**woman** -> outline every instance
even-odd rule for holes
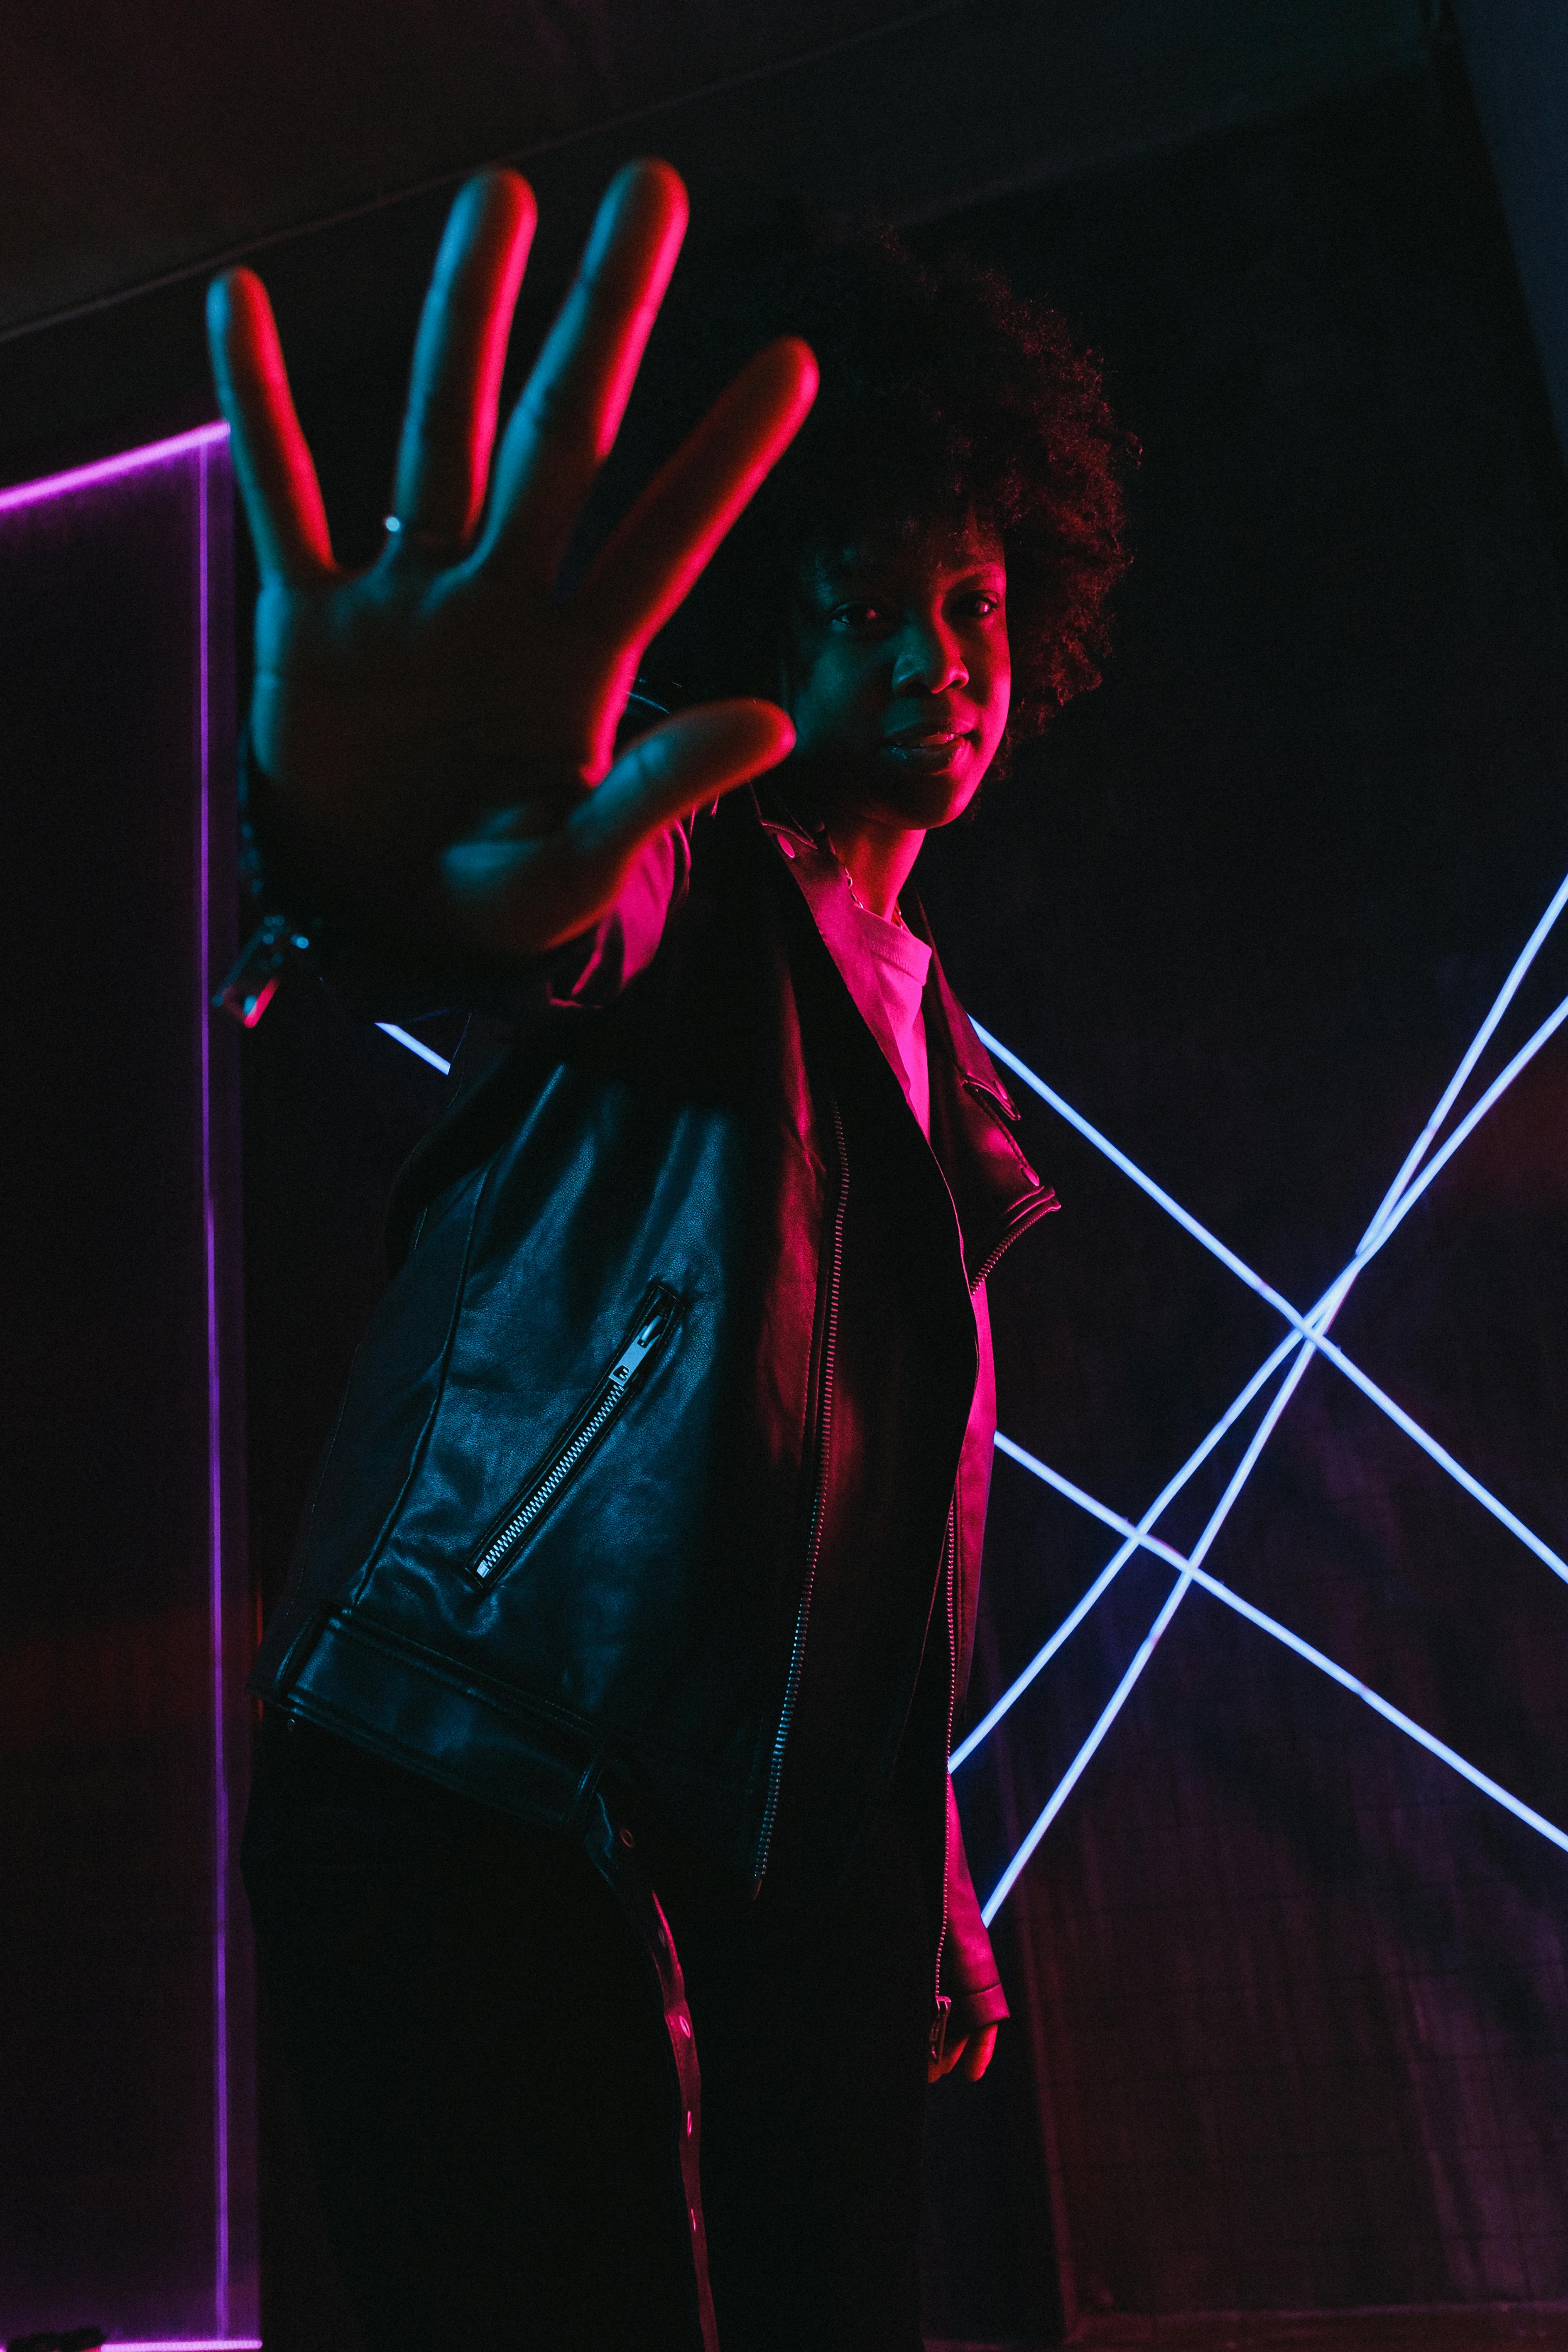
[[[674,175],[644,165],[611,190],[580,278],[488,474],[500,360],[531,214],[522,184],[498,174],[459,198],[420,333],[387,556],[358,581],[336,573],[259,288],[238,275],[215,291],[215,353],[262,566],[251,804],[271,891],[353,984],[503,1012],[513,1037],[405,1171],[393,1216],[397,1273],[365,1340],[253,1685],[267,1702],[247,1880],[333,2231],[369,2344],[801,2347],[914,2352],[922,2085],[949,2066],[983,2073],[1006,2009],[970,1883],[945,1764],[968,1663],[994,1417],[984,1280],[1009,1244],[1056,1204],[1013,1140],[1013,1108],[942,976],[908,879],[926,833],[968,808],[1009,730],[1086,682],[1119,551],[1118,445],[1093,373],[1052,318],[958,270],[930,281],[889,242],[818,257],[754,294],[783,328],[630,509],[568,598],[556,593],[572,528],[614,436],[684,219]],[[825,361],[819,408],[658,654],[710,699],[611,756],[637,662],[804,416],[816,375],[803,328]]]

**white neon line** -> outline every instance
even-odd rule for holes
[[[1568,1566],[1407,1414],[1373,1386],[1332,1342],[1317,1334],[1297,1346],[1295,1360],[1189,1558],[1150,1534],[1173,1495],[1198,1465],[1198,1455],[1184,1465],[1137,1525],[1101,1504],[998,1432],[997,1448],[1103,1523],[1122,1532],[1125,1541],[1074,1609],[950,1758],[950,1772],[966,1761],[1092,1609],[1136,1549],[1142,1548],[1179,1567],[1196,1566],[1205,1557],[1266,1446],[1317,1348],[1330,1356],[1442,1467],[1567,1582]],[[1232,1407],[1226,1426],[1293,1343],[1285,1341]],[[1218,1425],[1199,1453],[1209,1452],[1221,1432]]]
[[[1517,1798],[1330,1658],[1202,1570],[1194,1567],[1192,1580],[1218,1601],[1313,1665],[1481,1791],[1567,1853],[1568,1833]]]
[[[1183,1571],[1112,1698],[983,1908],[983,1918],[987,1927],[1107,1733],[1188,1588],[1194,1583],[1315,1666],[1510,1813],[1568,1853],[1568,1833],[1531,1808],[1330,1658],[1216,1580],[1198,1564],[1244,1479],[1239,1472],[1189,1559],[1159,1541],[1142,1537],[1131,1523],[1009,1443],[1007,1454],[1110,1526],[1119,1528]],[[1291,1375],[1270,1408],[1276,1421],[1310,1352],[1302,1346]],[[1261,1452],[1268,1432],[1259,1430],[1253,1459]]]
[[[444,1076],[449,1075],[451,1063],[398,1025],[385,1022],[378,1022],[374,1025]]]
[[[1469,1492],[1561,1574],[1558,1558],[1331,1344],[1321,1340],[1360,1272],[1441,1169],[1568,1013],[1566,999],[1492,1084],[1414,1187],[1409,1181],[1568,898],[1565,877],[1367,1229],[1355,1256],[1318,1301],[1308,1318],[1301,1318],[1122,1153],[978,1024],[977,1034],[1008,1066],[1255,1288],[1283,1308],[1307,1341],[1200,1540],[1202,1559],[1271,1434],[1315,1349],[1324,1351]],[[950,1771],[968,1759],[1087,1615],[1139,1545],[1172,1561],[1181,1556],[1149,1533],[1155,1522],[1289,1349],[1279,1347],[1135,1528],[998,1433],[997,1447],[1092,1515],[1124,1531],[1127,1540],[1068,1617],[950,1759]],[[1033,1834],[1035,1843],[1053,1815],[1048,1812]],[[992,1897],[998,1903],[1007,1891],[1005,1885]]]
[[[1183,1570],[1106,1707],[981,1910],[984,1922],[987,1927],[1103,1739],[1144,1669],[1194,1579],[1191,1570]]]
[[[1248,1286],[1300,1328],[1304,1320],[1290,1303],[1104,1135],[980,1024],[976,1022],[971,1025],[987,1049],[1163,1209],[1167,1213]]]
[[[1008,1442],[1004,1449],[1054,1486],[1058,1485],[1094,1516],[1123,1530],[1129,1540],[1100,1581],[1101,1590],[1136,1543],[1156,1553],[1181,1570],[1178,1583],[1123,1684],[1039,1819],[1020,1853],[990,1898],[992,1907],[998,1906],[1098,1746],[1187,1587],[1193,1580],[1257,1463],[1311,1358],[1311,1350],[1304,1342],[1298,1347],[1294,1363],[1188,1558],[1108,1509]],[[1077,1613],[1083,1614],[1100,1595],[1091,1590]]]
[[[1312,1343],[1468,1493],[1524,1544],[1558,1577],[1568,1583],[1568,1563],[1538,1537],[1417,1423],[1381,1390],[1331,1339],[1314,1334]]]
[[[237,2338],[225,2336],[203,2338],[131,2339],[105,2338],[104,2352],[263,2352],[262,2338]]]
[[[996,1449],[1110,1528],[1127,1536],[1137,1536],[1142,1548],[1164,1559],[1179,1569],[1186,1564],[1184,1556],[1159,1538],[1140,1530],[1131,1521],[1105,1505],[997,1430],[994,1441]]]
[[[1391,1213],[1453,1105],[1546,939],[1568,902],[1568,880],[1565,877],[1525,945],[1481,1025],[1373,1217],[1362,1244],[1363,1249]]]
[[[975,1024],[983,1042],[1062,1116],[1172,1214],[1173,1218],[1279,1310],[1303,1338],[1317,1348],[1468,1492],[1566,1582],[1568,1564],[1426,1433],[1323,1333],[1331,1300],[1336,1307],[1366,1258],[1353,1260],[1307,1318],[1251,1270],[1086,1119],[998,1041]],[[1463,1124],[1463,1133],[1468,1134],[1568,1013],[1567,1003],[1545,1023]],[[1366,1249],[1366,1257],[1373,1255],[1398,1220],[1392,1214]],[[1457,1149],[1460,1131],[1449,1142]]]
[[[1143,1539],[1136,1535],[1129,1538],[1102,1570],[1065,1619],[982,1720],[952,1754],[949,1760],[949,1773],[955,1771],[968,1759],[1092,1610]]]
[[[1141,1544],[1164,1553],[1157,1540],[1148,1545],[1149,1530],[1279,1366],[1300,1343],[1291,1335],[1283,1339],[1152,1504],[1137,1527],[1099,1507],[1094,1513],[1123,1530],[1128,1538],[1055,1632],[952,1755],[949,1769],[954,1771],[971,1756],[1086,1617]],[[996,1444],[1049,1484],[1058,1485],[1073,1500],[1081,1500],[1081,1492],[998,1434]]]
[[[1385,1213],[1383,1209],[1352,1263],[1358,1268],[1378,1252],[1411,1208],[1485,1116],[1568,1016],[1568,1001],[1566,997],[1530,1038],[1479,1098],[1419,1176]]]
[[[1268,1410],[1190,1555],[1188,1565],[1196,1566],[1207,1554],[1262,1454],[1311,1360],[1311,1349],[1304,1344],[1299,1349],[1293,1364]]]

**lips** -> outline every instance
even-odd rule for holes
[[[950,766],[970,750],[977,748],[978,730],[963,730],[952,723],[928,719],[885,735],[880,749],[883,757],[900,769],[937,772]]]
[[[930,715],[901,729],[888,730],[883,739],[885,746],[900,750],[950,745],[973,739],[978,730],[973,724],[966,728],[959,725],[954,717]]]

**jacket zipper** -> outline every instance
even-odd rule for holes
[[[836,1099],[831,1107],[837,1160],[837,1191],[833,1220],[818,1412],[817,1455],[807,1547],[805,1575],[796,1614],[785,1693],[770,1761],[767,1794],[758,1851],[755,1886],[759,1890],[766,1870],[781,1788],[784,1755],[800,1685],[810,1607],[821,1545],[828,1467],[833,1403],[833,1383],[848,1179],[847,1153],[840,1113]]]
[[[957,1496],[955,1492],[949,1514],[944,1559],[950,1674],[945,1740],[942,1758],[944,1779],[948,1771],[947,1758],[951,1755],[956,1702],[957,1642],[956,1638],[955,1599],[957,1538]],[[934,2008],[931,2043],[934,2055],[942,2056],[952,2002],[941,1990],[941,1973],[948,1921],[949,1895],[949,1871],[947,1790],[943,1789],[942,1901],[933,1976]]]
[[[950,1506],[944,1557],[950,1676],[943,1769],[951,1754],[956,1707],[957,1654],[955,1583],[956,1577],[958,1500],[956,1487]],[[947,1839],[946,1791],[944,1788],[942,1845],[942,1903],[934,1971],[934,2000],[931,2042],[933,2055],[942,2056],[952,2003],[941,1991],[941,1972],[948,1920],[949,1871]],[[989,1255],[968,1285],[972,1297],[1012,1243],[1026,1227],[1021,1224],[1009,1233]]]
[[[532,1478],[521,1496],[510,1507],[468,1563],[470,1574],[487,1583],[508,1561],[582,1464],[606,1433],[674,1324],[679,1303],[677,1295],[658,1284],[645,1304],[633,1334],[600,1383],[587,1407],[558,1450]]]

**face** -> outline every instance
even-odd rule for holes
[[[796,761],[828,823],[837,810],[880,826],[923,831],[952,822],[973,798],[1001,740],[1008,712],[1011,676],[1002,544],[995,533],[971,522],[960,528],[889,534],[812,561],[800,577],[784,698],[797,730]]]

